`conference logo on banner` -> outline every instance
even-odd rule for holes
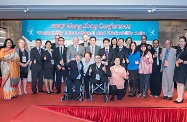
[[[122,38],[127,39],[125,38],[130,37],[134,40],[132,41],[137,41],[139,44],[142,35],[146,35],[148,39],[148,42],[158,38],[158,21],[120,21],[100,20],[95,20],[91,21],[83,20],[23,20],[22,23],[22,37],[26,39],[28,43],[31,47],[34,46],[34,41],[38,38],[42,39],[44,41],[49,40],[53,42],[54,42],[55,35],[59,35],[65,38],[65,42],[66,46],[73,44],[71,40],[75,37],[79,38],[80,42],[82,42],[82,35],[86,33],[90,36],[95,36],[97,39],[97,45],[102,46],[102,42],[101,42],[104,38],[108,38],[110,39],[114,37],[118,38]]]

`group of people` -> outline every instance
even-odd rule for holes
[[[184,94],[184,85],[186,81],[187,67],[187,62],[186,37],[180,37],[178,41],[178,45],[177,49],[172,48],[172,42],[166,39],[164,48],[159,48],[159,40],[153,40],[153,45],[147,44],[147,38],[144,34],[141,38],[141,44],[137,46],[130,36],[125,40],[122,38],[112,38],[110,41],[107,37],[103,39],[103,48],[95,44],[97,40],[93,35],[89,39],[87,34],[83,34],[83,43],[79,44],[79,40],[78,36],[73,39],[73,44],[68,47],[65,47],[65,39],[56,34],[55,39],[55,43],[51,43],[51,41],[45,41],[45,49],[41,48],[42,44],[42,40],[37,38],[35,42],[36,46],[29,51],[26,42],[23,38],[19,39],[15,48],[13,48],[13,41],[9,38],[5,40],[4,47],[0,51],[0,55],[1,65],[3,94],[6,101],[16,97],[16,93],[15,89],[18,84],[19,95],[22,95],[21,86],[21,81],[23,81],[24,87],[24,93],[27,94],[26,88],[28,71],[31,70],[32,82],[32,90],[33,94],[37,94],[37,92],[45,92],[48,94],[54,93],[53,89],[56,88],[56,94],[61,94],[61,82],[62,78],[66,82],[67,86],[68,99],[80,99],[80,87],[83,77],[84,79],[84,85],[87,99],[89,97],[89,82],[94,84],[99,83],[109,82],[110,86],[110,92],[112,96],[110,100],[114,101],[116,93],[118,100],[121,100],[128,90],[129,92],[128,97],[135,97],[138,92],[138,97],[145,98],[147,97],[149,88],[150,88],[150,96],[155,97],[160,96],[162,88],[163,94],[162,99],[172,100],[174,89],[174,82],[177,82],[177,90],[178,98],[172,102],[178,103],[182,103]],[[46,91],[43,90],[43,77],[45,82]],[[75,95],[72,90],[72,84],[75,84]],[[35,87],[38,80],[38,88]]]

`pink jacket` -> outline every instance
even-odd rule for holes
[[[146,56],[143,57],[142,55],[140,60],[139,67],[139,74],[151,74],[152,72],[152,68],[153,60],[152,55],[149,51]]]
[[[111,68],[110,66],[111,73],[112,75],[110,81],[110,85],[116,85],[117,89],[123,89],[124,87],[124,80],[126,77],[126,71],[124,67],[120,66],[117,71],[115,69],[113,65]]]

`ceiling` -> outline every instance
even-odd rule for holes
[[[134,5],[127,5],[129,6],[123,5],[72,5],[39,5],[31,6],[33,5],[25,6],[13,5],[5,6],[1,6],[0,4],[0,18],[3,19],[66,19],[69,17],[116,17],[121,19],[122,20],[144,20],[171,19],[182,19],[187,20],[187,6],[176,6],[166,5],[162,6]],[[148,14],[148,10],[152,11],[154,12],[149,13]]]

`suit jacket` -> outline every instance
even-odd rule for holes
[[[153,66],[152,64],[153,68],[152,67],[153,71],[157,68],[157,66],[160,66],[159,67],[159,71],[160,69],[162,64],[162,60],[160,56],[160,55],[162,52],[162,48],[159,47],[158,51],[160,52],[157,52],[154,50],[154,48],[152,48],[152,52],[151,52],[153,56],[155,53],[156,52],[158,57],[159,63],[159,65],[158,65],[157,64],[157,57],[153,57]]]
[[[108,61],[109,66],[112,66],[114,63],[114,59],[116,56],[116,51],[114,49],[110,48],[109,47]],[[103,49],[100,49],[98,54],[102,57],[105,53],[105,48],[101,48]],[[103,60],[105,61],[108,59]]]
[[[54,51],[57,47],[56,48],[56,43],[52,43],[52,48]]]
[[[44,52],[44,51],[41,47],[41,54],[39,54],[39,52],[37,48],[35,47],[31,49],[30,56],[32,62],[31,65],[31,70],[36,71],[42,71],[43,69],[43,63],[42,56]],[[36,59],[36,64],[34,64],[34,60]]]
[[[127,63],[123,64],[122,62],[124,57],[125,61],[127,57],[128,58],[129,53],[129,49],[127,49],[124,45],[119,53],[119,48],[118,46],[115,50],[116,52],[116,56],[120,57],[120,61],[121,65],[122,66],[126,68],[127,67]]]
[[[57,65],[60,65],[60,62],[63,58],[64,64],[67,64],[67,58],[66,60],[67,51],[67,47],[64,46],[63,50],[63,54],[61,59],[60,52],[60,50],[58,46],[54,51],[54,57],[55,67],[57,67]]]
[[[84,47],[84,43],[85,42],[78,44]],[[89,41],[88,43],[88,47],[90,45]]]
[[[169,54],[167,62],[168,60],[168,67],[167,65],[166,70],[168,74],[168,75],[173,76],[174,75],[174,71],[176,62],[176,49],[172,48],[171,47]],[[163,70],[164,65],[163,67],[164,58],[166,53],[166,48],[163,48],[162,51],[162,57],[161,58],[162,60],[161,73]]]
[[[70,45],[67,50],[67,57],[66,55],[67,59],[67,60],[71,60],[75,58],[75,56],[77,53],[75,50],[74,45]],[[78,54],[82,54],[80,55],[84,56],[85,50],[85,48],[83,46],[79,45],[78,46]]]
[[[101,65],[99,69],[98,68],[98,72],[96,68],[96,63],[93,64],[91,64],[88,69],[86,75],[87,77],[91,77],[90,78],[91,81],[96,81],[96,74],[99,74],[101,82],[102,81],[108,81],[108,77],[111,77],[111,73],[110,68],[108,65],[106,68],[106,72],[103,71],[102,68],[103,67],[105,66],[101,63]],[[92,72],[89,76],[89,71],[89,70],[91,66]]]
[[[46,49],[42,55],[42,57],[44,64],[44,69],[49,68],[54,68],[54,66],[51,61],[52,60],[54,60],[54,51],[52,51],[52,57],[51,55]],[[44,58],[46,55],[46,60],[44,60]]]
[[[96,54],[97,55],[99,52],[99,50],[102,48],[99,46],[95,45],[95,51],[94,58]],[[90,45],[86,47],[85,48],[86,52],[91,52]]]
[[[75,80],[78,76],[80,71],[80,73],[81,75],[81,80],[84,74],[83,69],[83,64],[81,60],[80,62],[82,66],[81,69],[79,72],[78,69],[76,60],[73,60],[69,62],[66,66],[66,68],[70,68],[70,71],[68,76],[71,80]]]

